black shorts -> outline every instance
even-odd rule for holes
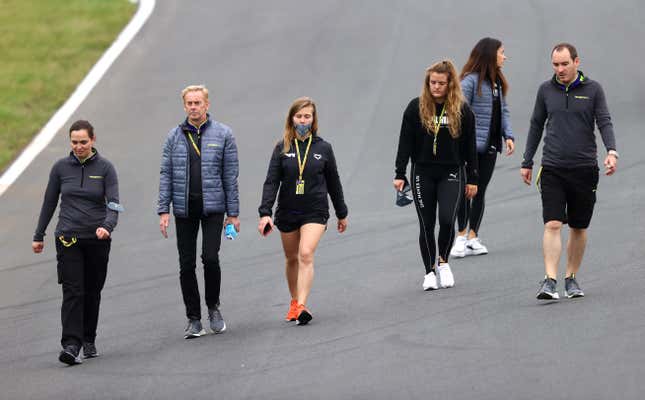
[[[570,228],[586,229],[590,223],[596,199],[596,191],[599,179],[599,171],[598,166],[567,169],[543,166],[539,178],[539,184],[543,207],[543,223],[554,220],[569,224]]]
[[[317,214],[301,214],[283,213],[285,214],[276,215],[275,224],[280,232],[286,233],[296,231],[302,226],[309,223],[315,223],[323,225],[327,225],[328,216]]]

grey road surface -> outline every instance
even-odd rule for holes
[[[645,272],[643,268],[645,217],[643,111],[645,107],[645,30],[643,1],[366,1],[160,1],[148,23],[72,118],[89,118],[97,128],[97,148],[116,165],[120,176],[122,202],[127,207],[114,234],[108,280],[104,291],[97,344],[103,355],[74,368],[58,363],[61,291],[57,284],[52,233],[55,218],[49,226],[44,255],[31,254],[30,243],[51,164],[69,151],[64,129],[0,200],[0,398],[5,399],[428,399],[642,399],[645,386]],[[485,218],[480,233],[490,255],[451,261],[457,284],[453,289],[425,293],[420,288],[424,272],[419,253],[417,219],[412,207],[396,208],[391,183],[401,115],[408,101],[419,93],[426,65],[448,56],[461,66],[475,42],[485,35],[503,39],[508,57],[505,71],[512,87],[508,98],[519,151],[510,158],[500,157],[488,194]],[[564,39],[577,45],[585,74],[603,83],[612,113],[621,157],[615,177],[601,176],[596,208],[580,278],[585,299],[539,302],[533,297],[543,273],[541,250],[541,210],[538,192],[520,182],[519,165],[537,87],[551,75],[549,52],[553,44]],[[241,235],[237,241],[223,243],[221,254],[223,272],[222,307],[229,331],[186,342],[173,223],[169,240],[161,237],[155,212],[160,148],[167,131],[183,119],[179,91],[190,83],[204,83],[212,90],[212,116],[234,128],[240,153]],[[319,105],[320,134],[334,146],[350,212],[348,232],[338,235],[333,218],[316,255],[316,276],[309,306],[316,317],[308,327],[296,327],[282,321],[289,301],[278,234],[262,240],[256,232],[257,208],[272,146],[280,136],[286,110],[294,97],[313,96]]]

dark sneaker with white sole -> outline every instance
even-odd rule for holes
[[[222,333],[226,330],[226,324],[218,307],[215,307],[208,310],[208,318],[210,323],[210,327],[213,332],[217,334]]]
[[[74,365],[81,364],[82,360],[80,356],[80,348],[75,345],[66,345],[63,349],[59,354],[59,361],[68,365]]]
[[[297,307],[297,312],[298,314],[296,322],[297,325],[305,325],[309,323],[313,318],[312,314],[311,313],[303,304],[299,304]]]
[[[189,339],[197,338],[201,336],[207,334],[203,328],[200,320],[194,320],[192,319],[188,321],[185,331],[184,338]]]
[[[83,356],[85,359],[94,358],[99,356],[99,354],[95,345],[95,343],[91,342],[84,342],[83,345]]]
[[[573,274],[569,277],[565,278],[565,296],[568,298],[573,298],[584,297],[584,293],[579,286],[575,278],[575,274]]]
[[[548,300],[559,299],[559,295],[556,289],[556,284],[557,284],[556,280],[551,278],[546,277],[541,283],[539,290],[536,297],[541,300]]]

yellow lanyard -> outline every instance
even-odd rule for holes
[[[433,155],[437,155],[437,139],[442,120],[445,113],[445,104],[437,120],[433,122],[434,131],[433,150]]]
[[[193,138],[191,133],[189,132],[187,132],[188,136],[189,137],[193,147],[199,157],[201,157],[201,153]]]
[[[64,246],[65,247],[70,247],[76,243],[77,242],[77,238],[75,237],[71,237],[70,241],[66,241],[65,237],[64,235],[60,235],[58,239]]]
[[[310,135],[307,146],[303,161],[302,159],[301,161],[300,154],[298,145],[296,139],[294,139],[294,143],[296,148],[297,157],[299,170],[299,178],[300,182],[302,180],[302,176],[306,163],[308,154],[312,140],[312,136]]]

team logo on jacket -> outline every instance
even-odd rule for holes
[[[320,160],[321,159],[321,155],[319,154],[314,153],[314,157],[316,160]]]
[[[287,157],[291,158],[295,158],[295,153],[285,153],[284,155]]]

